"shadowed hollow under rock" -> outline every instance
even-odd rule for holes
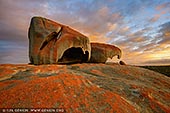
[[[88,57],[89,55],[88,51],[85,51],[85,55],[84,52],[81,50],[83,49],[79,47],[79,48],[72,47],[72,48],[67,49],[64,53],[61,59],[58,60],[59,65],[60,64],[64,63],[65,64],[73,63],[77,63],[80,62],[78,63],[87,62],[88,61]]]

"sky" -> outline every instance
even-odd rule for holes
[[[28,40],[28,30],[30,23],[31,18],[34,16],[39,16],[47,18],[63,24],[67,25],[89,37],[91,42],[97,42],[111,44],[116,46],[120,48],[123,53],[122,60],[128,64],[135,65],[170,65],[170,0],[0,0],[0,64],[8,63],[13,64],[29,63],[28,52],[29,47]],[[111,61],[116,61],[114,57]]]

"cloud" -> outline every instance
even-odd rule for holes
[[[19,44],[15,42],[5,41],[0,41],[0,54],[1,52],[0,57],[0,63],[17,63],[15,64],[22,63],[28,63],[28,46],[24,45],[26,44],[18,45]]]
[[[1,37],[0,35],[0,40],[6,41],[10,41],[19,43],[20,42],[26,44],[28,40],[27,34],[30,21],[31,17],[35,14],[40,14],[40,15],[44,13],[45,8],[42,4],[46,2],[36,0],[36,1],[32,3],[30,2],[34,0],[23,0],[25,1],[19,0],[14,0],[16,1],[10,0],[1,0],[0,3],[0,24],[1,26],[0,31]],[[40,9],[37,9],[41,7],[41,11]]]
[[[150,22],[154,22],[158,21],[158,19],[162,16],[158,14],[154,15],[149,21]]]
[[[37,10],[41,5],[43,2],[43,0],[42,1],[38,1],[38,0],[31,3],[31,0],[23,0],[25,1],[19,0],[14,0],[16,1],[10,0],[1,0],[0,3],[0,46],[1,55],[0,56],[0,63],[24,63],[28,62],[28,29],[30,20],[32,16],[36,12],[40,14],[39,12],[44,13],[43,11],[45,10],[41,6],[42,10]]]
[[[147,27],[143,29],[133,32],[132,28],[128,27],[128,32],[122,32],[121,36],[118,37],[113,39],[113,44],[117,44],[123,51],[123,60],[127,61],[127,63],[141,65],[139,64],[150,59],[155,60],[161,59],[162,58],[166,59],[170,58],[170,54],[167,52],[170,51],[168,48],[170,46],[166,45],[168,44],[170,39],[169,37],[167,38],[169,31],[170,24],[169,23],[165,23],[165,24],[158,26],[156,26],[160,28],[156,30],[152,27]],[[123,34],[126,34],[126,36],[123,36]],[[163,35],[167,34],[166,35],[166,36]],[[136,59],[135,57],[136,55]]]
[[[159,43],[159,44],[164,43],[169,44],[170,42],[170,22],[167,22],[161,25],[160,26],[161,29],[159,31],[161,34],[160,38],[162,38],[162,39]]]
[[[165,54],[166,51],[168,51],[169,36],[169,23],[167,23],[168,18],[169,4],[166,0],[137,0],[139,1],[130,0],[122,2],[118,0],[57,0],[0,0],[0,26],[1,24],[0,33],[0,49],[1,53],[0,58],[0,63],[11,62],[28,62],[28,28],[30,23],[31,17],[36,16],[42,16],[51,19],[60,23],[68,25],[86,35],[90,38],[91,41],[113,44],[119,47],[123,50],[123,58],[127,63],[134,64],[138,64],[147,60],[151,59],[155,60],[154,55],[159,54]],[[165,60],[169,58],[168,56],[164,56]],[[165,23],[161,25],[161,23]],[[154,54],[153,56],[150,54]]]
[[[170,2],[166,2],[166,1],[162,3],[160,1],[160,4],[156,4],[154,8],[154,9],[156,13],[152,13],[154,14],[150,16],[152,17],[149,19],[149,22],[158,22],[160,20],[161,22],[162,18],[167,18],[167,20],[169,16],[168,15],[170,11]]]
[[[161,4],[160,4],[156,6],[156,9],[159,10],[170,9],[170,2],[166,2]]]
[[[143,62],[143,64],[148,65],[163,65],[161,64],[165,65],[169,65],[170,59],[161,59],[157,60],[151,60]]]

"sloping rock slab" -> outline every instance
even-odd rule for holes
[[[41,65],[37,66],[31,65],[0,65],[0,108],[63,108],[67,113],[73,112],[102,113],[107,112],[114,113],[112,112],[127,113],[170,113],[170,78],[156,72],[141,68],[132,66],[124,65],[92,64],[87,64],[61,65]]]

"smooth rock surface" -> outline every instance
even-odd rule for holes
[[[94,63],[104,63],[106,62],[108,58],[112,58],[111,59],[115,56],[119,57],[117,58],[120,59],[122,54],[121,50],[117,47],[116,46],[102,43],[91,43],[91,57],[89,62]]]
[[[107,64],[94,64],[88,63],[86,64],[62,65],[41,65],[37,66],[33,65],[0,65],[0,108],[64,108],[66,112],[78,113],[112,113],[116,112],[121,113],[170,113],[170,78],[162,74],[156,72],[141,68],[132,66],[113,64],[115,65]]]
[[[89,38],[78,32],[67,26],[60,24],[48,19],[40,17],[33,17],[30,24],[28,36],[29,36],[29,53],[30,63],[35,64],[50,64],[63,63],[67,63],[84,62],[89,60],[90,59],[91,49],[90,45]],[[77,54],[75,56],[75,53],[79,53]],[[66,55],[69,54],[70,56]]]

